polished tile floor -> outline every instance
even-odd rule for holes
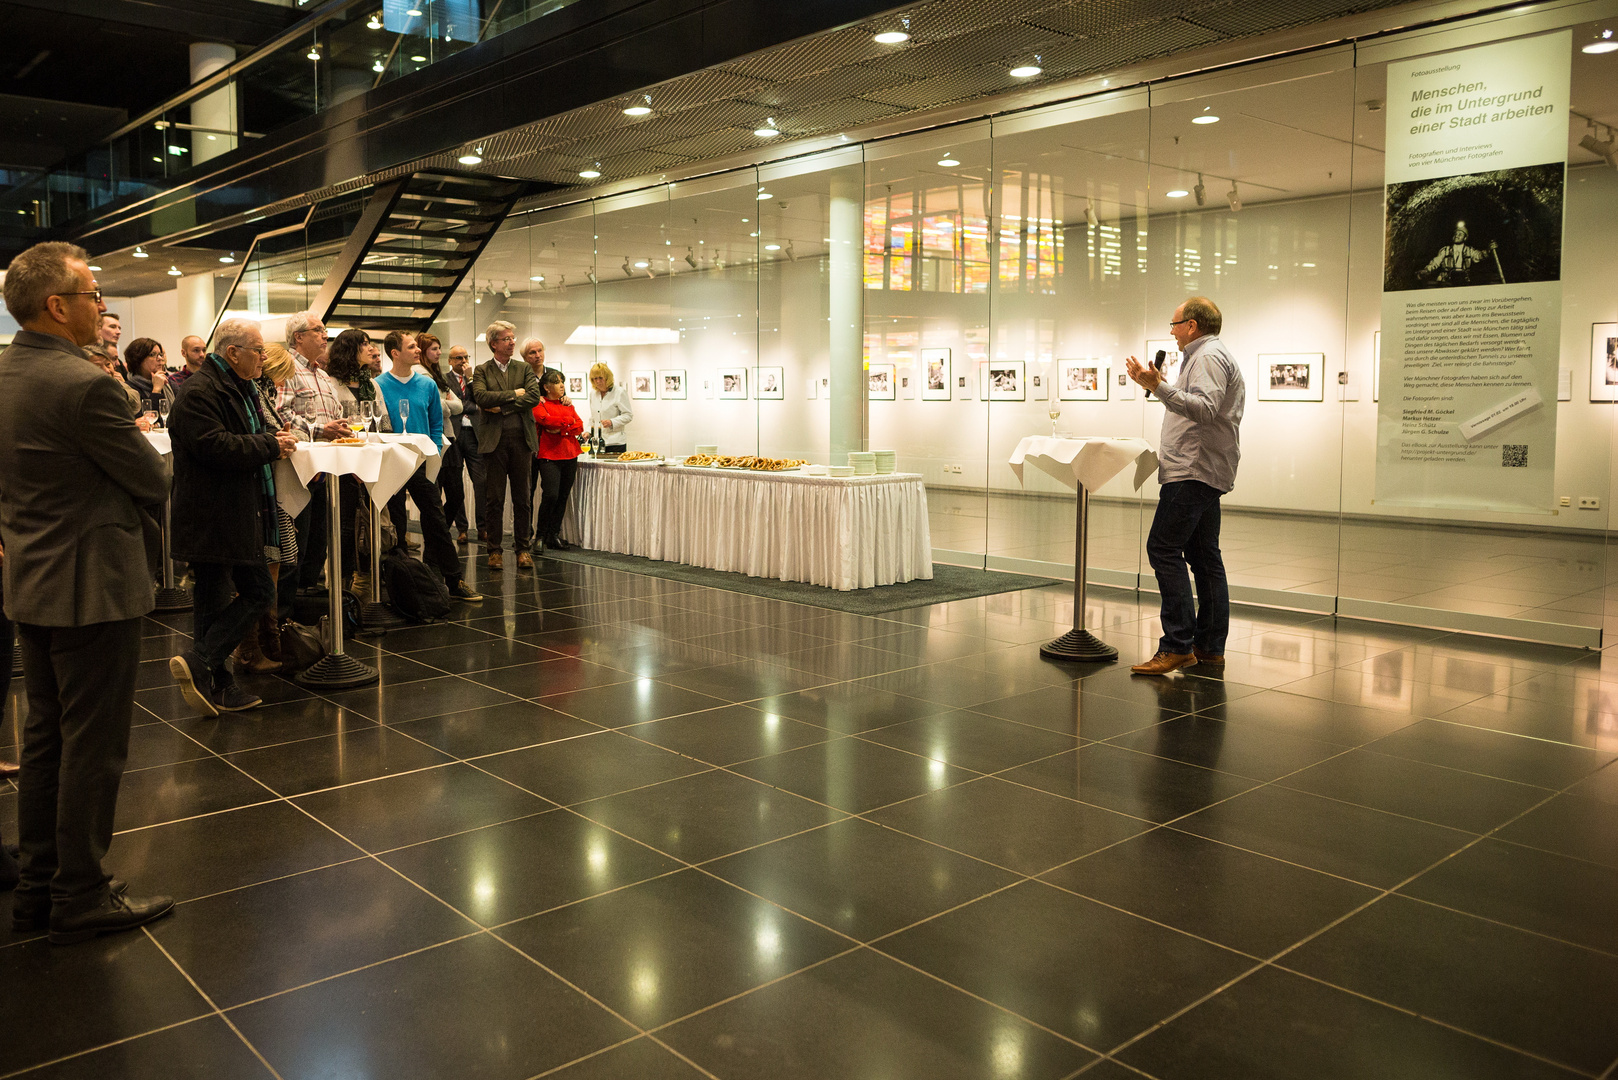
[[[146,1078],[808,1078],[1452,1078],[1613,1076],[1618,1048],[1618,738],[1603,656],[1251,609],[1238,611],[1225,675],[1137,681],[1122,666],[1070,669],[1040,661],[1036,645],[1071,624],[1071,594],[1053,587],[865,618],[576,565],[543,562],[536,573],[483,574],[488,600],[448,624],[404,629],[353,649],[383,672],[380,686],[323,696],[264,678],[265,709],[212,721],[189,715],[162,662],[184,642],[190,616],[149,619],[133,744],[109,866],[140,892],[174,893],[177,912],[145,929],[66,949],[8,931],[10,899],[0,898],[0,1076]],[[1132,659],[1151,651],[1154,612],[1130,594],[1095,591],[1086,618]],[[0,829],[14,836],[15,790],[0,791]]]

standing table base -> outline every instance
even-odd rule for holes
[[[389,629],[407,626],[409,621],[403,618],[389,605],[380,601],[380,565],[381,509],[373,498],[370,502],[370,581],[367,598],[362,602],[360,618],[363,633],[384,633]]]
[[[327,483],[329,524],[328,530],[329,544],[327,569],[331,644],[327,654],[311,667],[294,676],[294,681],[305,686],[324,689],[344,689],[370,685],[379,681],[379,672],[344,652],[342,598],[344,594],[341,553],[341,486],[336,475],[331,475]]]
[[[1083,662],[1112,662],[1118,660],[1119,652],[1085,628],[1087,547],[1087,526],[1089,491],[1081,485],[1077,494],[1076,546],[1074,590],[1074,628],[1063,636],[1040,647],[1040,654],[1046,658]]]

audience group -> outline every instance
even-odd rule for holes
[[[517,357],[515,326],[497,320],[484,335],[491,358],[475,367],[467,348],[396,330],[379,343],[361,329],[344,330],[332,341],[316,312],[289,317],[282,342],[266,342],[260,321],[226,318],[206,342],[195,334],[181,339],[173,368],[161,342],[142,336],[122,347],[122,319],[106,309],[83,248],[47,242],[13,259],[4,278],[5,307],[22,328],[0,356],[0,636],[20,641],[27,687],[27,717],[19,723],[20,763],[0,763],[0,775],[17,775],[19,845],[0,847],[0,889],[14,887],[13,926],[47,930],[52,943],[67,944],[142,925],[169,912],[171,897],[135,897],[102,870],[128,744],[143,617],[152,610],[162,548],[158,521],[168,501],[172,558],[185,569],[194,598],[191,643],[168,661],[185,701],[208,718],[253,709],[262,699],[235,676],[271,674],[293,665],[308,634],[295,621],[299,599],[370,586],[360,552],[418,549],[454,601],[482,600],[464,578],[461,547],[474,527],[490,571],[503,571],[508,492],[516,570],[532,569],[534,550],[567,550],[560,533],[586,429],[559,370],[544,367],[544,343],[528,340]],[[386,524],[372,535],[364,488],[352,475],[319,475],[307,482],[309,500],[294,516],[279,499],[276,462],[294,455],[300,443],[351,438],[360,414],[371,411],[380,430],[424,436],[443,453],[435,483],[422,464],[388,502]],[[625,450],[632,408],[605,364],[590,370],[589,424],[611,450]],[[422,542],[410,540],[407,503],[415,505]],[[320,583],[334,545],[342,573]],[[341,510],[334,536],[329,528],[331,483]],[[166,458],[151,431],[168,433]]]

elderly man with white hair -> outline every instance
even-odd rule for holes
[[[319,441],[353,437],[344,414],[341,384],[326,372],[329,349],[327,331],[323,321],[311,310],[289,316],[285,324],[285,343],[295,362],[294,374],[277,392],[276,408],[283,416],[297,416],[294,426],[303,426]],[[297,590],[315,594],[327,559],[328,527],[326,476],[320,475],[309,483],[311,500],[295,522],[300,561],[297,574],[284,574],[279,584],[279,608],[287,613],[294,610]],[[360,482],[353,476],[340,477],[342,511],[340,541],[345,575],[357,569],[358,559],[354,521],[361,495]],[[329,588],[343,588],[343,582],[326,582]]]
[[[297,439],[290,430],[266,430],[258,397],[265,350],[260,325],[248,319],[227,319],[217,329],[212,352],[175,402],[169,421],[173,449],[174,487],[171,506],[174,553],[190,563],[195,580],[193,646],[170,659],[170,671],[189,704],[206,716],[254,708],[262,699],[234,682],[225,663],[236,646],[272,606],[276,591],[267,564],[281,561],[279,520],[272,463],[293,453]]]

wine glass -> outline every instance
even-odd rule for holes
[[[410,412],[410,405],[407,399],[401,398],[398,404],[400,416],[400,427],[402,433],[408,431],[408,427]]]
[[[343,402],[344,417],[351,431],[358,435],[365,430],[365,422],[361,416],[361,409],[358,402]]]
[[[366,400],[359,403],[361,417],[367,430],[371,430],[375,424],[376,420],[376,416],[375,403],[370,400]]]
[[[1056,432],[1057,422],[1061,415],[1061,410],[1059,404],[1054,400],[1049,403],[1048,412],[1048,416],[1051,421],[1051,433],[1053,438],[1056,437]]]
[[[166,428],[168,418],[171,408],[171,400],[166,397],[159,400],[158,407],[158,413],[163,427]]]
[[[148,408],[143,413],[143,417],[147,423],[149,429],[154,425],[159,415],[158,411],[154,409]]]

